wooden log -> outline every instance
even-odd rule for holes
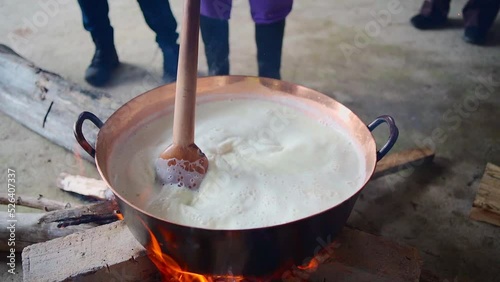
[[[89,223],[106,224],[117,220],[120,218],[119,213],[119,208],[117,202],[113,200],[109,200],[86,206],[77,207],[77,208],[55,211],[44,214],[40,220],[41,223],[58,223],[58,227],[64,227],[72,225],[78,225],[84,223]]]
[[[475,207],[484,209],[494,213],[500,214],[500,167],[495,165],[489,162],[486,167],[482,178],[480,182],[479,188],[475,199],[473,205]]]
[[[109,223],[119,219],[118,208],[116,201],[112,200],[110,201],[105,201],[86,206],[80,206],[73,208],[58,210],[46,213],[18,213],[12,214],[5,212],[0,213],[0,250],[11,250],[8,241],[11,235],[10,228],[15,228],[16,245],[15,246],[16,251],[20,251],[25,247],[32,244],[46,241],[100,225]]]
[[[13,204],[21,206],[29,207],[46,211],[51,211],[64,209],[71,208],[71,203],[65,203],[45,198],[41,195],[38,197],[25,196],[17,195],[14,200],[14,203],[11,202],[9,197],[5,194],[0,194],[0,204],[5,205]]]
[[[405,150],[400,152],[392,153],[388,155],[378,162],[374,174],[371,179],[375,179],[386,175],[394,173],[411,168],[413,168],[430,163],[433,161],[435,154],[431,149],[425,148],[412,148],[414,149]]]
[[[500,215],[481,208],[472,207],[472,208],[469,215],[471,219],[488,223],[498,226],[500,226]]]
[[[500,167],[490,163],[486,165],[485,171],[479,185],[479,188],[470,213],[470,218],[476,220],[486,222],[495,225],[500,226]]]
[[[112,279],[120,281],[160,281],[158,272],[147,256],[146,250],[136,241],[124,223],[120,221],[43,243],[33,245],[26,248],[22,253],[24,281],[63,281],[69,279],[78,279],[78,281],[108,281]],[[325,246],[319,266],[312,271],[294,269],[286,272],[282,275],[282,281],[385,281],[418,281],[422,262],[416,249],[408,246],[400,245],[387,239],[365,233],[354,229],[345,228],[339,237]]]
[[[92,161],[91,157],[80,148],[73,135],[73,125],[81,111],[90,110],[105,121],[120,105],[113,101],[108,94],[94,90],[87,90],[76,84],[68,81],[58,75],[40,68],[23,58],[8,47],[0,44],[0,110],[8,115],[18,122],[56,144],[76,153],[85,158]],[[86,132],[86,134],[90,140],[95,140],[97,130]]]
[[[65,173],[61,173],[56,182],[57,187],[64,191],[76,193],[82,195],[104,200],[114,198],[113,194],[104,181],[96,179],[86,177],[78,175],[72,175]]]
[[[6,212],[0,212],[0,251],[8,251],[11,247],[15,248],[16,252],[20,252],[26,247],[33,244],[48,241],[57,238],[66,236],[73,233],[91,228],[96,225],[84,224],[76,226],[70,226],[66,228],[57,228],[58,223],[39,223],[40,219],[44,216],[44,213],[16,213],[15,222],[9,221],[9,214]],[[15,229],[15,246],[9,245],[10,229],[7,229],[14,223]]]

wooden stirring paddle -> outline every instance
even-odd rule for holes
[[[192,189],[198,188],[208,168],[208,160],[203,152],[194,143],[195,109],[197,81],[198,50],[200,12],[200,0],[185,0],[184,10],[181,34],[180,52],[179,57],[174,110],[173,139],[173,144],[168,147],[160,156],[155,163],[157,178],[164,184],[171,184]]]

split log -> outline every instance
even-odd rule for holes
[[[61,228],[57,227],[58,223],[40,223],[40,219],[44,216],[44,213],[16,213],[15,222],[9,221],[9,214],[6,212],[0,212],[0,251],[9,251],[13,246],[18,253],[26,247],[33,244],[48,241],[57,238],[66,236],[73,233],[95,227],[95,225],[89,224],[84,224],[76,226],[69,226],[65,228]],[[11,232],[8,227],[15,223],[15,246],[8,245]]]
[[[68,235],[72,233],[115,221],[121,218],[118,212],[118,206],[115,200],[110,201],[105,201],[86,206],[81,206],[73,208],[56,210],[48,213],[14,213],[15,217],[11,218],[9,213],[5,212],[0,213],[0,251],[9,250],[11,246],[8,245],[8,241],[11,231],[7,228],[14,226],[15,230],[16,243],[15,247],[16,251],[20,251],[27,246],[36,243],[44,242],[56,238]]]
[[[119,208],[117,202],[113,200],[108,201],[104,201],[94,204],[70,209],[54,211],[44,214],[40,220],[41,223],[58,223],[58,227],[64,227],[72,225],[77,225],[85,223],[89,223],[106,224],[115,221],[119,219]]]
[[[71,203],[65,203],[45,198],[41,195],[38,197],[24,196],[16,195],[14,203],[10,202],[10,198],[5,194],[0,194],[0,205],[6,205],[13,204],[21,206],[29,207],[46,211],[51,211],[64,209],[71,208]]]
[[[83,151],[77,143],[73,135],[73,124],[81,112],[85,110],[91,110],[105,121],[120,105],[109,98],[109,94],[94,90],[87,90],[76,84],[68,81],[58,75],[40,68],[31,62],[25,59],[6,46],[0,44],[0,110],[8,115],[18,122],[56,144],[76,153],[93,162],[88,154]],[[86,134],[90,140],[95,140],[96,130]]]
[[[88,196],[99,199],[105,200],[114,198],[113,194],[104,181],[96,179],[86,177],[78,175],[72,175],[65,173],[61,173],[56,183],[57,187],[64,191],[76,193],[80,195]]]
[[[475,220],[484,222],[489,223],[493,225],[500,226],[500,215],[496,213],[494,213],[490,211],[475,207],[473,207],[470,212],[470,218]]]
[[[22,256],[24,281],[64,281],[68,280],[89,281],[108,281],[112,280],[125,281],[161,281],[157,270],[147,256],[147,252],[135,239],[126,226],[124,222],[120,221],[43,243],[32,245],[24,250]],[[324,253],[328,254],[321,262],[314,272],[294,270],[283,273],[282,281],[300,281],[304,279],[315,282],[332,281],[375,281],[379,282],[418,281],[422,262],[418,252],[415,248],[398,244],[393,241],[352,229],[345,228],[334,242],[325,247]]]
[[[485,171],[479,185],[479,188],[470,213],[470,218],[480,221],[486,222],[495,225],[500,226],[500,167],[490,163],[488,163],[485,169]]]

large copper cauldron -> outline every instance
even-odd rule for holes
[[[221,275],[228,274],[250,276],[264,276],[289,266],[303,264],[305,259],[313,256],[315,251],[321,248],[320,242],[330,240],[339,233],[347,220],[360,192],[373,173],[377,162],[391,149],[398,136],[398,130],[392,118],[388,116],[381,116],[367,126],[348,108],[328,96],[302,86],[282,81],[263,78],[239,76],[203,77],[198,80],[198,104],[219,99],[235,99],[252,96],[277,101],[295,100],[309,107],[314,107],[319,115],[331,118],[350,134],[354,142],[360,146],[366,162],[366,169],[363,184],[352,191],[352,196],[327,210],[309,217],[279,225],[269,227],[239,230],[213,230],[190,227],[172,223],[151,214],[139,208],[133,195],[149,191],[125,191],[119,187],[113,187],[109,163],[112,150],[120,141],[120,137],[133,128],[159,114],[173,111],[175,84],[166,85],[147,92],[133,99],[120,108],[104,123],[91,113],[87,112],[82,113],[75,124],[75,136],[79,143],[90,155],[94,156],[99,173],[115,194],[128,227],[140,243],[147,247],[151,242],[151,232],[157,239],[163,252],[175,260],[186,271],[209,275]],[[371,131],[382,123],[388,123],[390,135],[386,144],[378,152]],[[82,133],[83,122],[88,119],[100,128],[94,149],[85,139]]]

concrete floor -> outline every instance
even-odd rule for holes
[[[393,115],[400,127],[400,138],[394,151],[426,144],[436,147],[437,157],[434,165],[416,168],[413,172],[389,176],[370,183],[361,196],[349,221],[351,226],[415,246],[421,251],[425,268],[454,281],[500,281],[500,228],[467,219],[477,188],[479,179],[487,162],[500,163],[500,25],[498,19],[487,47],[478,47],[465,44],[460,38],[462,34],[460,12],[465,0],[452,1],[451,28],[436,31],[420,32],[408,25],[408,19],[419,10],[420,1],[376,0],[345,0],[339,1],[311,0],[295,2],[294,9],[287,22],[282,72],[283,79],[319,90],[347,105],[367,123],[383,113]],[[81,17],[76,1],[57,0],[58,6],[45,23],[40,15],[42,0],[0,1],[0,39],[38,65],[84,85],[83,73],[92,55],[93,46],[89,36],[82,28]],[[99,177],[92,165],[77,163],[72,154],[54,145],[0,114],[0,128],[2,144],[1,162],[4,167],[14,167],[18,170],[19,194],[42,195],[66,201],[78,201],[55,188],[54,181],[61,171]],[[110,15],[115,31],[115,39],[122,66],[110,86],[104,88],[118,101],[123,102],[159,84],[161,73],[161,55],[135,1],[110,0]],[[248,1],[235,0],[231,24],[231,74],[256,75],[253,27],[248,10]],[[384,13],[392,2],[399,4],[384,24],[374,24],[375,14]],[[21,275],[5,275],[5,263],[1,262],[2,281],[20,281]],[[171,1],[175,15],[179,19],[182,1]],[[24,40],[17,46],[7,37],[14,32]],[[206,71],[204,57],[200,51],[200,71]],[[36,30],[28,28],[25,21],[38,23]],[[376,135],[381,141],[386,133],[381,130]],[[368,24],[370,36],[362,32]],[[1,181],[6,184],[6,174],[1,174]]]

